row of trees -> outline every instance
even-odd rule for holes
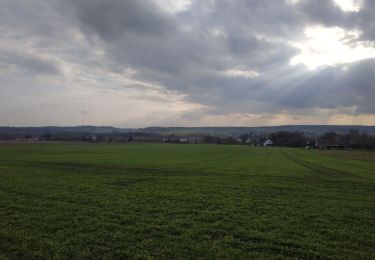
[[[361,133],[357,130],[353,129],[348,132],[342,134],[334,132],[327,132],[321,135],[309,135],[302,132],[297,132],[279,131],[274,133],[266,134],[249,133],[243,134],[240,137],[242,143],[256,145],[262,144],[265,140],[270,139],[273,143],[274,146],[299,147],[310,146],[308,147],[323,146],[329,146],[334,147],[335,145],[338,147],[350,149],[375,149],[375,136],[365,133]]]
[[[308,138],[301,132],[291,132],[282,131],[274,133],[273,132],[270,136],[270,140],[274,143],[273,144],[277,146],[298,147],[302,147],[307,145],[306,144],[310,142],[309,138]]]
[[[308,136],[301,132],[287,132],[283,131],[270,134],[269,137],[276,146],[299,147],[307,146],[314,147],[316,146],[321,147],[329,146],[331,147],[335,146],[340,147],[344,149],[375,149],[375,136],[365,133],[361,133],[357,130],[353,129],[347,133],[341,134],[334,132],[327,132],[319,136]]]
[[[349,133],[343,134],[338,134],[334,132],[328,132],[319,137],[319,141],[322,142],[331,142],[344,145],[345,146],[349,148],[358,149],[375,149],[375,137],[374,135],[370,135],[366,133],[361,133],[357,130],[353,129],[348,132]]]
[[[281,131],[269,134],[265,133],[247,133],[240,136],[221,136],[205,135],[193,136],[194,143],[235,144],[261,145],[269,138],[275,146],[298,147],[311,146],[309,147],[329,145],[332,146],[336,145],[342,148],[363,149],[375,149],[375,135],[370,135],[366,133],[361,133],[357,130],[353,129],[346,133],[342,134],[334,132],[327,132],[321,135],[308,135],[302,132],[295,132]],[[64,132],[66,133],[45,133],[42,135],[20,135],[15,133],[11,134],[0,134],[0,140],[12,140],[21,139],[26,140],[31,139],[35,139],[51,141],[77,141],[100,142],[130,142],[134,141],[147,142],[157,142],[162,141],[175,142],[179,142],[179,139],[184,137],[176,135],[164,136],[156,134],[140,133],[113,133],[109,134],[75,133]],[[190,139],[191,136],[185,136]]]

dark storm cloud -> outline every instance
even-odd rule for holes
[[[100,64],[110,73],[120,73],[125,69],[130,68],[136,71],[134,78],[141,81],[159,85],[172,92],[176,91],[185,95],[186,100],[207,106],[212,113],[222,114],[231,113],[277,113],[281,110],[313,108],[327,108],[334,109],[346,106],[355,106],[357,112],[375,113],[374,72],[374,60],[370,59],[343,66],[328,67],[314,71],[307,70],[303,65],[292,66],[288,64],[292,57],[298,54],[299,50],[291,46],[290,41],[304,40],[304,31],[307,26],[321,25],[331,27],[335,26],[363,31],[362,38],[373,42],[375,38],[374,1],[364,1],[364,8],[355,13],[344,12],[331,0],[302,0],[294,5],[280,0],[261,1],[257,0],[239,0],[193,1],[189,9],[174,15],[163,10],[151,0],[136,1],[124,0],[30,1],[0,0],[2,6],[0,16],[2,31],[17,29],[17,38],[38,41],[43,37],[43,42],[38,45],[41,50],[48,49],[67,60],[72,61],[90,69],[91,63],[84,59],[87,50],[76,48],[69,33],[76,30],[82,33],[90,43],[92,48],[100,48],[104,54],[96,64]],[[58,73],[59,67],[52,62],[35,55],[29,56],[0,49],[3,62],[37,73]],[[244,76],[249,71],[256,71],[260,76]],[[237,75],[228,73],[236,70],[242,72]],[[59,50],[64,47],[65,53]]]
[[[199,12],[199,6],[193,6],[191,10],[184,14],[184,19],[179,19],[159,10],[149,2],[145,1],[135,4],[129,4],[123,1],[79,1],[78,16],[82,28],[90,28],[94,34],[99,35],[101,39],[106,45],[111,59],[118,62],[117,66],[132,67],[140,71],[139,77],[159,82],[167,87],[182,90],[203,86],[194,86],[194,82],[199,81],[201,77],[211,76],[201,74],[211,70],[224,70],[236,67],[243,67],[243,69],[262,69],[287,62],[291,56],[297,53],[295,49],[287,45],[268,41],[254,36],[254,30],[257,26],[255,19],[250,20],[247,26],[239,27],[241,20],[238,16],[236,22],[230,22],[235,12],[245,8],[253,13],[260,12],[257,16],[261,22],[262,11],[267,11],[270,17],[283,7],[286,13],[284,18],[290,22],[289,7],[276,1],[271,5],[262,6],[258,1],[253,1],[258,10],[252,10],[253,6],[245,1],[238,4],[234,3],[234,10],[225,11],[231,4],[218,1],[210,15],[206,15],[207,25],[191,23],[186,17],[196,17],[195,12]],[[271,24],[266,25],[263,23],[257,30],[261,33],[265,27],[276,28]],[[222,28],[223,37],[213,34],[217,27]],[[149,15],[151,7],[154,11],[152,16]],[[270,12],[267,7],[272,8]],[[244,17],[247,15],[242,12]]]
[[[263,1],[251,0],[247,1],[243,0],[235,1],[219,0],[215,2],[215,10],[210,18],[213,23],[220,23],[238,35],[259,33],[264,34],[270,34],[276,36],[289,36],[299,30],[303,25],[303,15],[295,8],[293,8],[284,1],[277,1],[273,0],[269,1]]]
[[[342,11],[339,6],[332,1],[322,0],[317,0],[313,1],[307,0],[301,0],[296,6],[305,16],[309,20],[313,23],[322,24],[328,26],[337,26],[338,24],[342,25],[344,23],[350,18],[350,14],[343,12]]]
[[[146,0],[142,1],[131,1],[109,0],[105,1],[101,0],[81,0],[79,1],[71,1],[77,10],[79,19],[82,23],[84,29],[90,29],[105,39],[106,38],[132,37],[132,34],[141,35],[163,35],[174,29],[173,28],[173,21],[168,18],[166,14],[160,11],[154,3]]]
[[[375,14],[375,1],[370,0],[366,0],[363,7],[359,12],[354,18],[358,28],[363,32],[362,39],[367,40],[369,40],[373,42],[375,41],[375,18],[374,20]]]
[[[176,18],[166,12],[161,10],[152,1],[124,1],[112,0],[108,1],[96,0],[94,1],[83,1],[73,2],[73,5],[77,10],[79,25],[87,35],[88,37],[99,36],[100,40],[105,44],[108,52],[109,59],[117,63],[113,66],[131,67],[139,70],[143,73],[148,74],[161,73],[156,76],[163,77],[163,73],[171,75],[194,64],[204,64],[203,54],[209,51],[211,47],[200,42],[194,34],[184,33],[178,28],[179,22]]]

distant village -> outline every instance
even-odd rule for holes
[[[111,133],[78,133],[68,132],[35,134],[4,133],[0,134],[0,140],[26,142],[48,142],[53,141],[101,143],[169,143],[192,144],[231,144],[255,146],[262,146],[266,147],[271,146],[298,147],[303,147],[307,149],[333,149],[340,150],[363,149],[375,149],[375,136],[365,133],[361,133],[357,130],[353,129],[345,133],[327,132],[321,135],[307,134],[303,132],[296,131],[292,132],[286,131],[280,131],[273,133],[246,133],[239,135],[227,135],[193,134],[162,134],[138,132],[120,133],[115,132]]]

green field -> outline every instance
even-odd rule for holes
[[[350,151],[312,151],[300,149],[276,148],[254,148],[246,146],[213,145],[133,144],[128,145],[90,144],[0,144],[0,259],[36,258],[40,259],[125,258],[193,259],[242,258],[276,258],[375,259],[375,153]]]

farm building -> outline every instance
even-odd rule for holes
[[[319,143],[318,147],[319,149],[336,150],[342,150],[347,149],[347,146],[345,144],[331,141],[325,141],[327,142],[323,142]]]

